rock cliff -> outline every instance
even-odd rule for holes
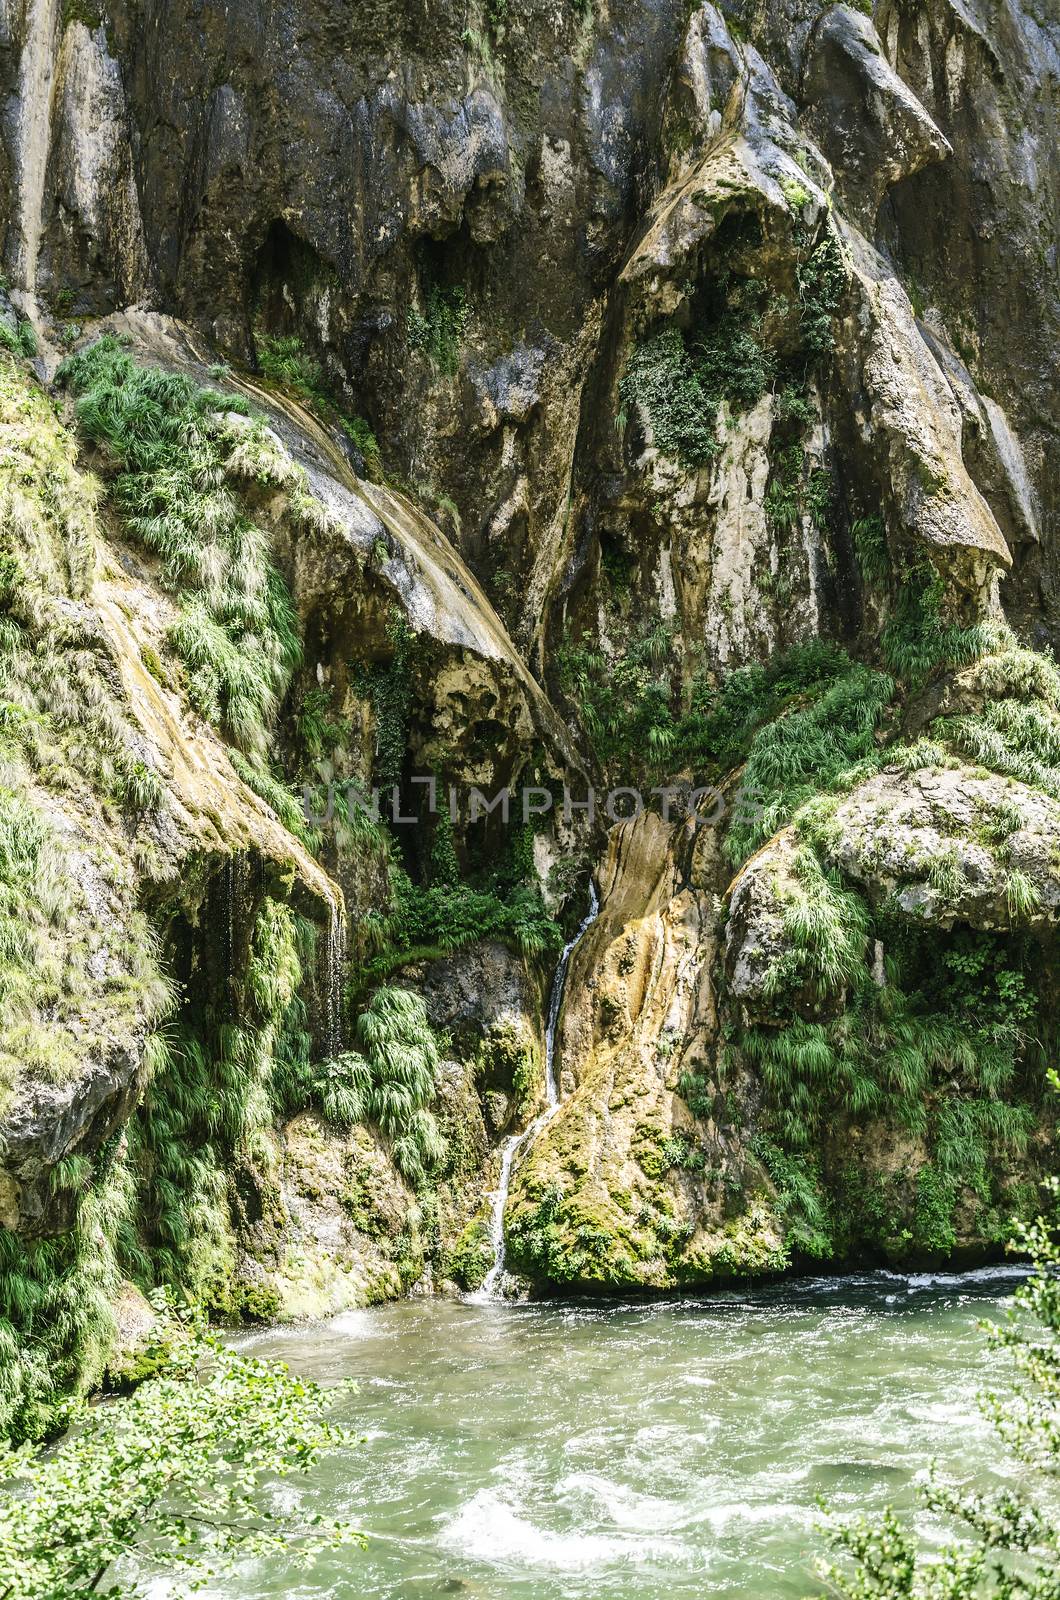
[[[492,1262],[492,1202],[506,1142],[541,1117],[515,1156],[503,1219],[509,1271],[536,1290],[667,1290],[794,1268],[983,1258],[1054,1167],[1060,740],[1057,439],[1059,18],[1033,0],[878,0],[876,6],[500,0],[425,16],[401,0],[210,7],[29,0],[0,12],[0,762],[0,1429],[39,1434],[65,1388],[102,1379],[127,1286],[171,1285],[231,1319],[311,1314],[420,1287],[478,1288]],[[601,898],[551,1015],[552,970],[583,911],[590,873]]]

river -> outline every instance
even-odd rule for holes
[[[223,1584],[225,1600],[354,1600],[421,1600],[446,1594],[496,1600],[653,1600],[672,1595],[774,1600],[817,1593],[808,1552],[819,1549],[817,1495],[845,1511],[914,1506],[915,1480],[932,1456],[955,1472],[987,1482],[1001,1467],[993,1437],[974,1401],[1001,1358],[988,1352],[977,1319],[998,1317],[1016,1276],[1002,1268],[959,1277],[877,1275],[776,1286],[697,1301],[632,1304],[469,1304],[423,1299],[345,1314],[314,1327],[272,1330],[236,1341],[242,1349],[287,1360],[294,1369],[325,1381],[353,1375],[361,1387],[344,1411],[364,1443],[322,1462],[307,1483],[281,1485],[282,1504],[354,1519],[369,1537],[369,1549],[331,1551],[306,1571],[292,1558],[257,1561]]]

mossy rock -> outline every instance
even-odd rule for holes
[[[466,1292],[473,1292],[480,1288],[494,1263],[494,1250],[490,1234],[488,1217],[480,1215],[470,1221],[443,1257],[442,1276],[450,1279]]]

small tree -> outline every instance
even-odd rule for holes
[[[70,1410],[70,1429],[55,1448],[26,1447],[0,1458],[0,1477],[7,1486],[0,1500],[0,1600],[48,1600],[85,1595],[129,1597],[147,1592],[147,1584],[163,1570],[196,1590],[243,1557],[295,1547],[307,1558],[332,1543],[364,1543],[362,1536],[345,1525],[314,1516],[301,1519],[269,1508],[267,1487],[272,1479],[309,1471],[324,1449],[351,1443],[348,1432],[328,1421],[326,1414],[348,1384],[329,1389],[292,1375],[285,1364],[254,1359],[225,1348],[198,1320],[163,1310],[156,1343],[146,1355],[161,1369],[127,1398]]]
[[[1051,1217],[1017,1229],[1015,1243],[1032,1258],[1034,1274],[1018,1288],[1004,1324],[986,1329],[991,1342],[1010,1353],[1015,1369],[1011,1393],[981,1395],[980,1405],[1026,1475],[1025,1487],[979,1494],[932,1476],[923,1498],[929,1509],[952,1520],[957,1536],[952,1543],[930,1554],[923,1551],[913,1530],[889,1509],[878,1522],[860,1518],[832,1529],[832,1545],[848,1559],[839,1564],[821,1562],[819,1569],[830,1593],[851,1600],[1060,1600],[1060,1243],[1060,1180],[1049,1182]],[[1030,1313],[1039,1326],[1028,1329],[1025,1313]]]

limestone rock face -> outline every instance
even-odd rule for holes
[[[820,1261],[935,1259],[998,1246],[1009,1196],[1045,1171],[1052,1128],[1036,1046],[1055,1010],[1060,681],[1042,649],[1060,639],[1058,482],[1057,20],[1033,0],[878,0],[874,10],[803,0],[489,6],[479,18],[399,0],[290,0],[225,8],[44,1],[0,10],[0,577],[0,834],[40,840],[22,880],[0,850],[0,906],[22,906],[40,976],[0,991],[0,1226],[68,1238],[100,1172],[135,1164],[145,1105],[182,1161],[188,1143],[157,1031],[171,1017],[206,1127],[226,1126],[225,1167],[195,1217],[225,1315],[331,1310],[431,1281],[480,1282],[502,1143],[542,1110],[550,984],[592,870],[601,913],[573,953],[555,1039],[560,1105],[515,1166],[506,1223],[510,1264],[539,1287],[665,1289]],[[231,556],[249,625],[214,612],[230,683],[245,686],[271,578],[290,605],[291,661],[249,755],[175,645],[190,584],[172,529],[214,517],[232,538],[192,575],[210,599]],[[170,493],[177,440],[148,405],[140,422],[154,482],[130,484],[106,418],[78,416],[56,366],[106,333],[142,361],[221,394],[201,402],[224,447]],[[422,997],[437,1059],[434,1100],[415,1125],[434,1151],[418,1174],[399,1129],[368,1121],[351,1038],[370,994],[387,985]],[[335,793],[394,789],[413,777],[493,795],[531,783],[551,804],[539,824],[426,813],[369,827]],[[562,818],[562,787],[641,793],[644,815]],[[660,796],[713,785],[721,826],[691,830]],[[731,813],[747,772],[764,788],[773,821],[752,838]],[[179,1234],[163,1187],[138,1219],[160,1260]],[[857,673],[887,679],[877,704]],[[345,1106],[325,1101],[345,1070]]]
[[[614,830],[600,880],[604,911],[579,950],[562,1031],[561,1070],[574,1080],[561,1106],[514,1175],[506,1219],[510,1263],[534,1279],[554,1285],[659,1288],[775,1269],[782,1263],[783,1247],[768,1179],[740,1147],[716,1076],[717,1014],[711,971],[717,940],[717,902],[705,887],[714,841],[693,844],[649,814]]]
[[[887,769],[843,798],[831,813],[824,852],[827,863],[864,890],[871,903],[927,926],[1013,931],[1049,928],[1060,912],[1060,804],[1050,796],[1017,781],[956,765],[905,772]],[[799,875],[801,846],[791,828],[776,835],[743,866],[732,887],[725,939],[729,991],[749,1018],[775,1022],[792,1000],[784,962],[791,945],[791,916],[808,897]],[[816,1017],[835,1012],[841,992],[802,994],[803,1007]]]
[[[799,847],[790,829],[776,836],[744,865],[732,886],[725,932],[726,961],[730,992],[747,1016],[760,1021],[775,1021],[788,997],[778,993],[778,976],[789,941],[785,921],[788,911],[803,899],[796,868]]]
[[[1060,802],[1019,782],[958,767],[921,770],[905,776],[885,771],[843,800],[834,813],[835,840],[828,854],[848,877],[863,885],[873,900],[890,899],[905,915],[943,927],[959,922],[975,928],[1016,930],[1049,926],[1060,913]]]
[[[805,57],[803,84],[807,120],[836,175],[845,203],[868,230],[873,226],[882,199],[892,184],[951,154],[949,145],[919,100],[887,60],[871,17],[839,4],[824,12],[813,28]]]
[[[1050,8],[1010,1],[983,7],[940,0],[914,12],[888,0],[874,17],[887,59],[916,95],[952,147],[953,155],[894,186],[882,232],[904,276],[917,282],[925,322],[946,332],[980,377],[1019,440],[1044,534],[1039,543],[1034,534],[1022,534],[1018,572],[1007,587],[1008,605],[1021,621],[1035,619],[1051,637],[1050,596],[1056,591],[1056,479],[1042,468],[1055,450],[1059,424],[1056,386],[1046,379],[1060,324],[1060,290],[1055,259],[1056,146],[1048,130],[1055,119],[1060,27]]]

